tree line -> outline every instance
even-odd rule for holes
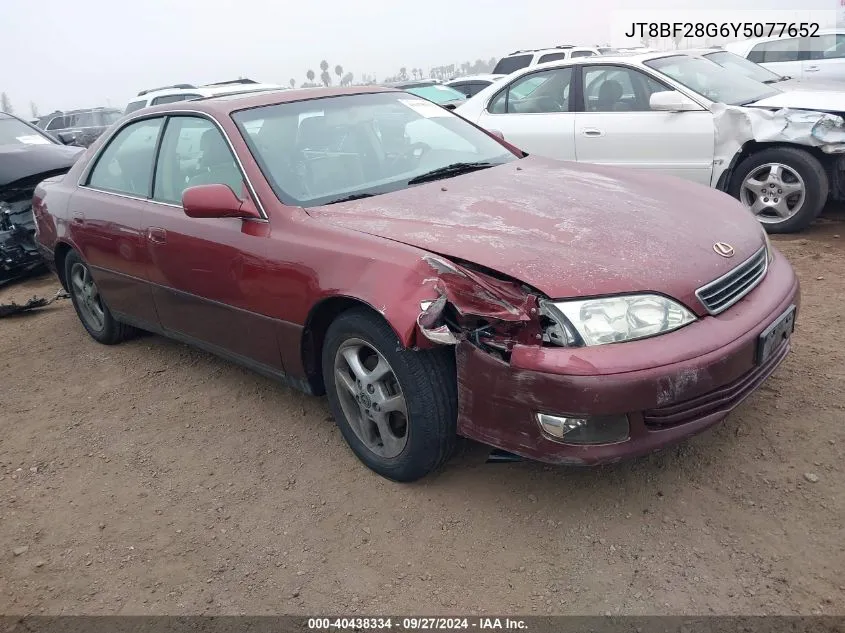
[[[497,62],[497,57],[487,60],[479,59],[458,64],[443,65],[431,67],[427,73],[421,68],[410,68],[403,66],[396,73],[383,78],[384,83],[428,78],[444,81],[457,77],[478,74],[491,73]],[[322,60],[319,65],[320,70],[319,79],[317,73],[312,69],[308,69],[305,74],[306,80],[299,85],[300,88],[359,85],[369,85],[379,83],[376,74],[362,74],[357,80],[352,72],[345,72],[343,66],[339,64],[333,67],[334,73],[330,73],[330,65],[326,60]],[[298,87],[296,78],[290,78],[289,85],[292,89]]]
[[[0,112],[12,114],[16,111],[15,110],[7,93],[3,92],[0,95]],[[35,119],[39,117],[39,111],[37,106],[34,102],[30,102],[30,108],[31,118]]]

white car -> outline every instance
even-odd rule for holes
[[[801,79],[786,75],[779,74],[763,66],[729,51],[718,48],[710,48],[708,49],[684,49],[684,54],[701,56],[726,68],[737,71],[762,83],[775,85],[782,90],[842,90],[844,86],[840,81],[816,79]]]
[[[507,75],[521,69],[539,64],[568,59],[601,55],[597,47],[566,45],[560,45],[552,48],[518,50],[500,59],[492,71],[492,74]]]
[[[258,91],[287,89],[281,85],[260,83],[247,79],[241,79],[232,81],[195,86],[190,84],[179,84],[140,91],[135,99],[131,100],[124,110],[124,115],[146,107],[201,98]]]
[[[829,185],[840,168],[837,152],[845,152],[845,135],[841,120],[819,112],[800,112],[798,119],[783,107],[830,112],[845,112],[845,94],[838,92],[785,92],[722,67],[705,59],[675,51],[634,56],[599,57],[550,63],[522,70],[487,88],[457,108],[456,113],[485,128],[527,152],[556,159],[648,169],[715,187],[740,199],[771,232],[792,232],[806,227],[820,212],[832,190],[836,196],[840,188]],[[809,130],[822,118],[832,128],[825,142],[818,141]]]
[[[479,74],[477,75],[465,76],[457,77],[445,82],[445,85],[461,92],[468,97],[472,97],[483,89],[505,76],[500,74]]]
[[[845,80],[845,29],[823,29],[813,32],[813,37],[779,37],[759,38],[724,44],[725,49],[780,74],[800,79]]]

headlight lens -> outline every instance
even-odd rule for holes
[[[572,335],[560,341],[553,336],[549,336],[549,342],[566,345],[585,345],[590,346],[629,341],[670,332],[693,321],[697,318],[682,305],[666,297],[650,294],[640,294],[592,299],[544,303],[544,312],[556,325],[546,329],[548,335],[550,330],[568,332]]]

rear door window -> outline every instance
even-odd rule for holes
[[[756,63],[766,63],[789,62],[799,61],[809,53],[801,50],[800,39],[796,38],[784,38],[773,41],[767,42],[756,45],[748,55],[748,59]]]
[[[87,180],[87,186],[106,191],[147,198],[151,195],[152,173],[156,145],[163,122],[162,116],[152,119],[145,119],[126,126],[115,135],[100,155]]]

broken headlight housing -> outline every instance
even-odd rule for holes
[[[546,301],[542,303],[542,313],[545,318],[543,340],[549,344],[569,347],[574,346],[592,346],[636,340],[670,332],[695,321],[696,317],[686,308],[674,300],[655,294],[636,294],[579,300],[557,301]]]

